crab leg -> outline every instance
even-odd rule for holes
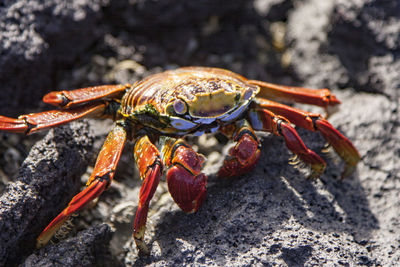
[[[294,154],[299,156],[301,160],[310,165],[312,172],[309,178],[318,178],[323,172],[326,166],[325,161],[321,157],[311,150],[306,147],[306,146],[299,136],[296,130],[291,126],[289,121],[283,117],[277,116],[269,110],[263,109],[253,109],[249,111],[248,118],[254,130],[267,131],[279,136],[283,136],[285,140],[287,146]]]
[[[0,130],[9,132],[30,134],[39,130],[53,127],[67,123],[85,117],[98,117],[103,115],[106,110],[107,105],[102,103],[96,103],[98,104],[93,104],[66,110],[52,110],[39,113],[34,113],[20,116],[16,119],[3,116],[0,116]]]
[[[206,192],[207,176],[201,172],[202,166],[205,160],[203,156],[197,153],[185,142],[181,139],[177,139],[166,137],[161,140],[162,151],[164,163],[168,169],[167,174],[167,181],[170,194],[179,207],[186,213],[192,213],[197,211],[202,204],[206,196]]]
[[[68,91],[54,91],[47,94],[43,97],[43,101],[48,104],[59,107],[68,108],[75,106],[79,104],[86,103],[96,100],[118,98],[122,96],[126,89],[130,88],[130,83],[125,85],[106,85],[84,88]]]
[[[80,210],[91,201],[99,196],[110,184],[114,176],[115,170],[125,143],[127,134],[124,126],[117,124],[109,134],[100,152],[92,174],[87,184],[87,187],[73,198],[68,205],[44,230],[37,239],[37,247],[40,247],[44,245],[50,240],[53,235],[70,216],[72,214]]]
[[[246,120],[242,120],[234,124],[229,125],[222,128],[221,132],[236,142],[237,142],[235,146],[230,149],[229,154],[225,160],[223,165],[218,174],[219,177],[228,177],[237,176],[245,173],[249,171],[254,167],[258,160],[260,156],[260,142],[254,132],[252,128]]]
[[[283,116],[296,125],[311,131],[319,131],[328,142],[334,149],[339,156],[345,161],[346,165],[342,173],[342,178],[349,176],[354,170],[361,158],[357,150],[347,137],[342,134],[336,129],[326,120],[319,114],[307,112],[302,110],[271,101],[257,98],[258,106],[267,109],[276,114]]]
[[[135,160],[139,170],[140,176],[143,181],[139,195],[139,200],[137,212],[134,225],[134,234],[133,234],[136,245],[139,249],[141,251],[147,254],[149,253],[148,249],[144,241],[144,237],[149,206],[150,201],[154,194],[159,183],[161,175],[163,171],[163,166],[158,149],[152,143],[146,135],[138,139],[135,144],[134,153]]]
[[[302,103],[315,105],[323,107],[334,106],[340,104],[340,101],[331,93],[329,89],[312,89],[300,87],[295,87],[279,85],[256,80],[249,80],[248,83],[262,87],[258,95],[260,97],[275,100],[280,100],[287,101],[291,103]]]

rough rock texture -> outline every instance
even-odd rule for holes
[[[5,263],[12,264],[21,260],[20,256],[32,251],[37,236],[49,222],[77,191],[81,176],[84,172],[91,154],[93,140],[86,123],[75,123],[53,130],[47,134],[45,138],[34,146],[20,168],[17,181],[9,184],[0,198],[0,241],[1,245],[0,254],[0,260],[1,266]]]
[[[287,38],[291,46],[289,50],[291,54],[293,66],[298,76],[305,82],[314,86],[343,87],[352,87],[359,91],[373,92],[383,94],[394,99],[399,99],[399,90],[393,90],[400,87],[400,78],[398,74],[400,70],[400,64],[399,60],[400,52],[399,34],[400,30],[400,1],[365,1],[361,0],[347,1],[327,1],[309,0],[307,4],[301,5],[291,13],[288,19],[288,31]]]
[[[36,106],[45,92],[51,90],[57,82],[57,71],[64,70],[70,66],[93,44],[99,33],[96,27],[102,0],[88,1],[77,0],[69,1],[56,0],[52,1],[26,0],[12,1],[4,0],[0,5],[0,108],[1,114],[14,115],[15,111],[21,107],[30,108]]]
[[[110,261],[111,257],[109,249],[109,244],[111,237],[111,231],[108,225],[103,224],[103,225],[94,226],[87,230],[81,231],[76,237],[70,238],[58,244],[44,248],[29,256],[21,266],[88,266],[118,266],[118,263]]]
[[[7,18],[0,21],[0,85],[14,94],[0,92],[6,114],[16,114],[34,108],[43,91],[99,84],[132,82],[155,72],[186,65],[200,65],[224,67],[250,77],[279,83],[319,87],[330,87],[342,102],[339,111],[328,119],[352,140],[363,156],[357,171],[351,178],[339,181],[342,162],[330,154],[322,154],[329,165],[325,173],[318,181],[306,181],[306,168],[288,165],[289,154],[281,138],[267,135],[264,139],[261,159],[254,171],[237,179],[223,180],[209,175],[208,198],[198,213],[187,215],[179,210],[170,197],[165,183],[161,183],[151,204],[146,240],[151,250],[151,256],[139,255],[131,238],[133,218],[136,211],[140,181],[133,166],[132,145],[127,145],[113,183],[94,207],[83,211],[71,221],[65,238],[38,251],[33,250],[34,238],[52,216],[56,214],[70,198],[74,190],[64,192],[66,186],[60,186],[61,181],[72,183],[63,173],[77,177],[86,164],[82,158],[82,140],[86,140],[87,129],[82,128],[83,134],[70,136],[70,127],[62,128],[48,135],[39,146],[41,150],[34,149],[21,168],[17,181],[7,186],[1,198],[1,210],[18,215],[12,219],[0,219],[0,225],[6,234],[15,232],[11,239],[0,235],[2,263],[13,258],[14,248],[19,254],[19,261],[27,265],[97,265],[104,263],[127,265],[248,265],[252,264],[297,266],[306,265],[394,265],[400,261],[400,176],[399,56],[400,6],[397,0],[306,1],[282,0],[231,1],[223,5],[218,1],[147,0],[133,1],[74,1],[67,6],[59,1],[6,1],[0,5],[0,16]],[[1,184],[15,179],[12,174],[18,160],[30,146],[12,137],[2,139],[0,165]],[[203,139],[198,147],[202,153],[210,153],[207,171],[214,172],[222,149],[215,139]],[[298,129],[310,149],[320,152],[326,142],[317,134]],[[95,134],[94,153],[101,145],[111,123],[89,122]],[[60,145],[69,153],[78,148],[75,158],[62,157],[62,162],[53,156],[57,148],[55,144],[65,144],[65,137],[71,146]],[[46,211],[42,207],[43,199],[36,194],[41,188],[54,194],[60,190],[64,193],[55,200],[46,202]],[[46,212],[34,228],[28,226],[36,216],[35,210]],[[64,164],[40,161],[41,154]],[[110,231],[101,222],[111,225],[114,232],[110,242]],[[54,35],[51,42],[47,41],[48,27]],[[12,40],[14,45],[7,48],[3,40]],[[40,176],[55,177],[56,181],[43,180]],[[91,170],[81,177],[82,185]],[[101,261],[92,255],[104,255]],[[12,25],[18,25],[19,35]],[[35,139],[21,139],[33,143]],[[62,263],[56,262],[62,254]],[[28,205],[29,211],[21,211]],[[111,255],[106,246],[109,242]]]

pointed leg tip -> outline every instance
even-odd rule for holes
[[[311,174],[306,178],[310,180],[315,180],[319,179],[324,172],[326,168],[326,164],[313,164],[315,165],[311,165]]]
[[[317,154],[313,151],[309,149],[307,154],[296,154],[301,163],[305,163],[310,169],[311,172],[307,179],[311,180],[315,180],[319,178],[325,171],[327,165],[325,161]],[[297,163],[293,164],[296,165],[296,164]]]
[[[307,180],[316,180],[320,178],[322,174],[322,173],[315,172],[311,172],[311,174],[307,176]]]
[[[54,106],[58,106],[62,107],[68,104],[68,99],[61,93],[63,92],[50,92],[43,97],[43,102]]]
[[[348,150],[349,152],[350,153],[342,157],[344,159],[345,163],[345,165],[342,172],[341,177],[342,180],[351,176],[355,171],[359,162],[360,162],[361,158],[360,154],[354,146],[351,146]]]
[[[137,237],[134,238],[136,246],[139,252],[139,254],[146,255],[150,255],[150,251],[148,247],[142,238],[135,238]]]
[[[348,164],[344,167],[344,168],[341,175],[341,180],[343,180],[350,177],[354,173],[356,169],[356,165],[350,164],[352,165]]]
[[[318,174],[313,173],[307,176],[307,180],[312,181],[316,180],[320,178],[320,175]]]
[[[43,247],[47,244],[49,240],[46,241],[37,239],[36,244],[36,249],[39,249]]]

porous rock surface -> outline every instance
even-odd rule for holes
[[[4,0],[0,5],[0,81],[1,85],[0,96],[0,108],[1,114],[13,115],[22,106],[26,108],[34,106],[41,98],[44,92],[55,85],[55,79],[60,71],[70,67],[94,42],[99,33],[95,28],[100,18],[99,13],[103,0],[85,1],[75,0],[71,1],[53,0],[55,1],[23,0],[14,1]]]
[[[21,260],[21,255],[25,255],[33,250],[37,236],[44,228],[51,218],[57,215],[59,210],[65,206],[70,198],[76,193],[79,187],[80,177],[84,172],[91,157],[91,150],[93,143],[93,136],[89,134],[88,124],[75,122],[66,126],[52,130],[40,142],[36,143],[22,164],[17,176],[17,180],[8,184],[0,198],[0,241],[1,245],[0,254],[0,261],[2,265],[15,263]]]
[[[108,225],[100,224],[78,233],[76,237],[72,237],[57,244],[37,251],[33,254],[29,256],[21,266],[29,267],[32,266],[118,266],[118,263],[109,260],[112,259],[109,248],[109,244],[111,237],[111,231]]]
[[[7,115],[33,110],[42,93],[59,88],[73,88],[98,84],[131,82],[155,72],[186,65],[202,65],[228,68],[249,77],[278,83],[331,88],[342,102],[340,110],[329,118],[330,122],[352,140],[362,156],[356,172],[348,179],[340,180],[342,162],[330,154],[322,154],[329,167],[319,180],[308,181],[305,167],[288,165],[289,154],[281,137],[264,136],[261,160],[253,171],[236,179],[218,179],[213,174],[209,176],[207,200],[197,213],[188,215],[180,211],[169,196],[165,182],[161,182],[152,202],[145,239],[151,250],[150,256],[138,254],[131,236],[140,183],[133,165],[132,145],[127,145],[118,168],[114,183],[101,197],[96,206],[84,211],[74,219],[70,236],[39,250],[33,250],[34,238],[52,217],[68,202],[75,190],[66,190],[62,181],[77,184],[76,179],[64,177],[73,169],[75,178],[94,156],[85,153],[89,150],[96,154],[111,123],[89,122],[95,136],[94,149],[79,142],[92,139],[85,125],[80,123],[51,132],[39,145],[41,153],[34,148],[16,176],[6,175],[8,181],[16,180],[3,190],[1,209],[18,216],[0,217],[1,235],[1,263],[21,263],[26,266],[39,265],[50,266],[60,264],[74,266],[80,262],[87,266],[108,263],[130,266],[187,264],[206,265],[285,265],[290,266],[315,265],[395,265],[400,259],[400,201],[400,139],[399,90],[400,56],[399,37],[400,27],[399,4],[397,0],[305,1],[286,0],[223,1],[183,1],[179,0],[159,1],[73,1],[67,6],[56,0],[41,1],[6,1],[0,6],[1,22],[1,40],[9,39],[15,42],[10,51],[1,41],[0,76],[1,93],[11,90],[2,97]],[[316,152],[323,150],[325,142],[318,134],[298,129],[306,144]],[[222,149],[211,138],[203,141],[198,150],[205,153]],[[46,207],[37,193],[44,186],[48,193],[59,196],[57,201],[46,201]],[[60,151],[78,151],[75,157],[58,157],[56,144],[65,143]],[[220,154],[210,153],[207,171],[214,172]],[[35,227],[28,227],[39,210],[43,210],[47,219],[36,221]],[[47,40],[42,21],[51,26],[52,42]],[[16,38],[13,24],[21,25],[17,30],[27,34],[27,38]],[[9,155],[12,148],[4,138],[4,155]],[[40,155],[52,157],[41,165]],[[90,166],[82,178],[82,186],[91,170]],[[108,227],[101,222],[109,224],[113,230],[112,238]],[[20,100],[32,94],[32,101]],[[41,41],[32,42],[31,34]],[[15,232],[12,239],[3,236]],[[29,202],[29,210],[23,207]]]

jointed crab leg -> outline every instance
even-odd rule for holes
[[[345,161],[346,165],[342,173],[343,178],[350,175],[354,170],[360,159],[360,156],[357,150],[348,138],[347,138],[336,129],[326,120],[319,114],[311,113],[268,100],[257,98],[257,106],[268,109],[274,113],[283,116],[296,125],[311,131],[319,131],[333,148],[340,157]]]
[[[253,109],[249,111],[248,118],[254,130],[267,131],[279,136],[283,136],[285,140],[287,146],[292,152],[300,157],[300,159],[311,166],[312,174],[311,172],[310,178],[316,178],[320,176],[323,172],[326,166],[325,161],[321,157],[311,150],[307,148],[297,133],[297,131],[291,126],[289,121],[283,117],[277,116],[269,110],[263,109]]]
[[[275,100],[281,100],[286,101],[291,103],[295,103],[295,102],[315,105],[323,107],[333,106],[341,103],[328,89],[312,89],[300,87],[296,87],[279,85],[256,80],[249,80],[248,83],[262,87],[259,93],[257,96],[260,97]]]
[[[229,154],[225,160],[223,165],[218,173],[219,177],[230,177],[240,175],[245,173],[249,171],[254,167],[258,160],[260,156],[260,142],[253,130],[249,124],[246,120],[237,121],[236,124],[231,124],[222,128],[221,131],[223,133],[233,140],[237,142],[235,146],[230,149]]]
[[[65,108],[69,108],[76,105],[102,99],[106,99],[108,100],[114,98],[120,99],[124,93],[131,85],[127,84],[125,85],[106,85],[84,88],[68,91],[54,91],[47,94],[42,98],[44,102],[52,105]]]
[[[154,194],[159,183],[161,175],[163,171],[163,166],[158,149],[152,143],[146,135],[139,138],[135,143],[134,154],[135,160],[139,170],[140,176],[143,182],[140,190],[138,208],[135,220],[134,229],[134,238],[137,246],[142,252],[149,253],[148,249],[144,241],[144,237],[149,206],[150,201]]]
[[[54,127],[60,125],[85,117],[97,117],[103,115],[106,109],[106,104],[101,103],[97,103],[69,109],[67,110],[52,110],[39,113],[34,113],[20,116],[16,119],[3,116],[0,116],[0,130],[9,132],[30,134],[39,130]]]
[[[115,170],[125,143],[127,135],[124,126],[118,123],[109,134],[100,152],[92,174],[87,184],[87,188],[82,191],[71,200],[67,208],[66,208],[51,222],[40,235],[37,240],[37,247],[40,247],[44,245],[50,240],[53,235],[70,216],[73,213],[81,209],[91,201],[100,195],[110,184],[114,176]]]
[[[166,137],[162,137],[161,144],[162,148],[161,149],[163,156],[165,166],[169,168],[167,172],[167,180],[169,191],[174,200],[183,211],[190,213],[197,211],[202,204],[206,196],[206,192],[207,176],[201,172],[202,166],[204,162],[204,157],[196,152],[185,142],[181,139],[177,139]]]

